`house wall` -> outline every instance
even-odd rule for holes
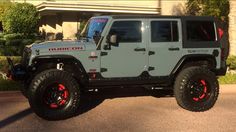
[[[77,3],[81,4],[98,5],[100,4],[101,5],[119,6],[123,6],[136,7],[136,6],[143,7],[159,7],[159,0],[12,0],[10,1],[19,2],[26,2],[31,3],[35,5],[37,5],[43,2],[54,2],[58,3],[79,4]]]
[[[161,15],[184,15],[186,12],[185,3],[186,5],[187,0],[161,0],[160,4],[161,10]]]
[[[80,27],[80,20],[78,19],[79,15],[78,13],[74,12],[69,12],[67,13],[58,13],[42,16],[40,24],[39,30],[47,40],[62,39],[76,39],[76,36]]]
[[[234,0],[230,0],[230,7],[229,22],[229,34],[230,50],[230,54],[232,55],[236,55],[236,1]]]

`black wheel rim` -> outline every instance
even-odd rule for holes
[[[206,101],[209,97],[211,93],[211,89],[208,82],[204,79],[195,79],[197,80],[192,80],[189,85],[190,89],[190,97],[192,101],[197,102],[202,102]]]
[[[52,109],[56,109],[64,107],[68,103],[69,99],[69,91],[66,87],[65,85],[58,83],[54,83],[50,85],[49,84],[45,91],[43,95],[44,102],[46,106]]]

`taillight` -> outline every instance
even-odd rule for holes
[[[223,43],[221,46],[221,60],[225,60],[225,49]],[[222,28],[218,28],[219,39],[221,40],[224,34],[224,32]]]
[[[221,40],[222,38],[224,34],[224,33],[223,29],[219,28],[218,29],[218,33]]]

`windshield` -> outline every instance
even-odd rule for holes
[[[94,19],[90,19],[83,30],[81,34],[81,37],[93,38],[94,35],[98,36],[99,34],[100,36],[108,20],[107,18],[92,18]]]

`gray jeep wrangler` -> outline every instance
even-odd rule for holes
[[[11,66],[11,73],[14,80],[22,81],[26,86],[22,90],[23,94],[28,98],[30,106],[37,115],[45,119],[52,120],[64,119],[70,117],[77,111],[80,106],[80,102],[81,94],[89,90],[94,89],[137,86],[138,87],[152,88],[173,89],[175,98],[180,106],[185,109],[196,112],[205,111],[213,107],[217,99],[219,92],[219,85],[217,80],[217,76],[225,75],[226,71],[226,62],[225,49],[221,40],[223,33],[218,26],[217,21],[212,17],[191,17],[183,16],[179,17],[169,16],[99,16],[90,19],[81,34],[78,40],[74,41],[56,41],[39,43],[35,43],[26,47],[23,55],[21,64],[13,65],[11,59],[8,60]]]

